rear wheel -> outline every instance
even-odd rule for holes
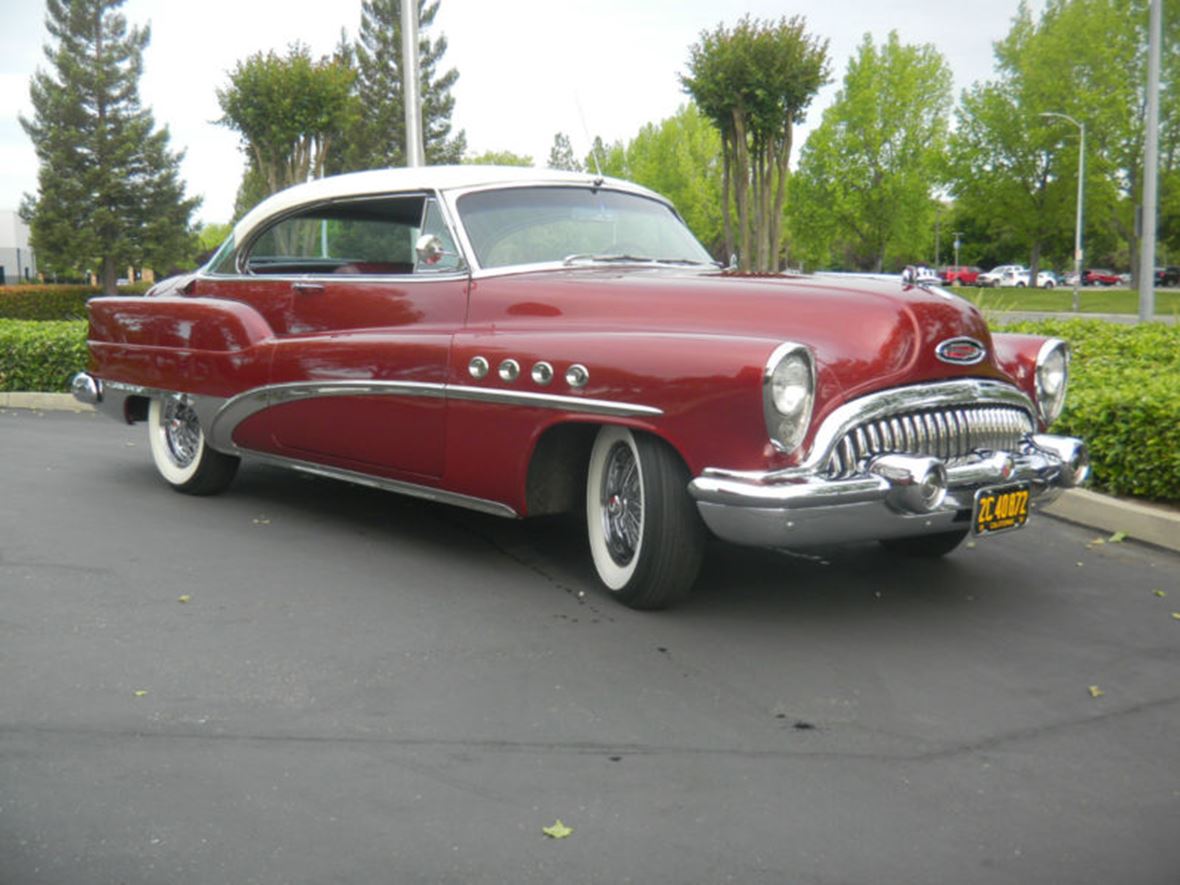
[[[149,444],[154,463],[161,476],[177,491],[195,495],[207,495],[219,492],[229,485],[238,470],[239,458],[216,451],[208,447],[196,413],[185,397],[168,394],[151,400],[148,418]]]
[[[623,603],[635,609],[660,609],[686,598],[697,576],[703,553],[705,529],[687,490],[689,476],[681,460],[660,440],[619,427],[607,426],[600,429],[591,452],[587,483],[586,510],[589,545],[598,576],[610,592]]]
[[[892,553],[913,557],[930,558],[937,558],[948,554],[958,547],[968,534],[968,529],[964,529],[934,534],[897,538],[881,539],[879,544]]]

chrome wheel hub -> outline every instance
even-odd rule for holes
[[[643,508],[642,488],[639,470],[632,450],[627,444],[620,442],[614,445],[608,454],[601,487],[602,521],[605,543],[612,559],[618,566],[626,566],[634,559],[641,540]]]
[[[166,396],[162,404],[161,423],[165,440],[171,460],[180,468],[189,467],[199,454],[201,439],[201,429],[195,412],[189,404],[181,399]]]

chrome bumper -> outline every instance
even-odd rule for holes
[[[717,536],[731,542],[757,546],[794,547],[929,534],[970,528],[975,491],[983,487],[1021,481],[1029,481],[1033,503],[1049,503],[1064,489],[1084,483],[1089,473],[1088,453],[1081,439],[1043,434],[1027,435],[1018,452],[986,452],[950,465],[936,458],[886,454],[868,461],[864,473],[841,479],[828,479],[818,474],[738,472],[708,469],[690,483],[689,490],[707,527]]]

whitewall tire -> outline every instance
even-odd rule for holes
[[[605,426],[599,431],[590,455],[586,499],[587,534],[593,561],[601,583],[624,604],[638,609],[661,609],[687,596],[700,568],[706,532],[687,490],[688,472],[679,457],[659,439],[621,427]]]
[[[185,397],[168,394],[151,400],[148,418],[149,445],[154,464],[163,479],[177,491],[197,495],[213,494],[222,490],[233,480],[240,459],[208,448],[195,411]]]

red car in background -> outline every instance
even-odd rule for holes
[[[1121,281],[1119,275],[1111,270],[1099,269],[1088,269],[1083,273],[1082,285],[1089,286],[1099,285],[1106,286],[1113,286],[1118,285]]]
[[[982,269],[975,266],[947,266],[940,271],[939,276],[944,285],[963,285],[974,286]]]

